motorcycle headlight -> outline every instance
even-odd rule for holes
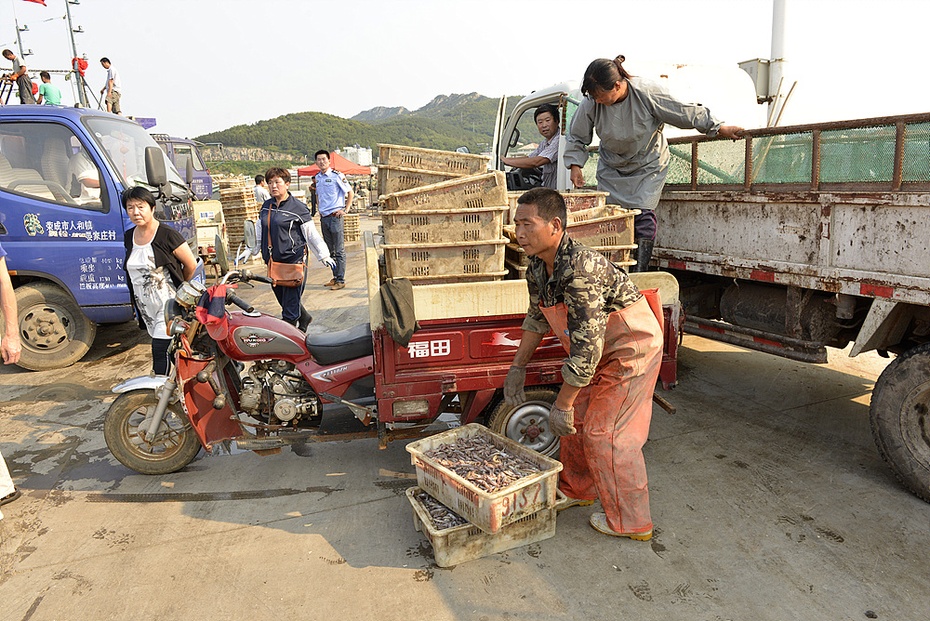
[[[196,305],[199,301],[206,289],[202,283],[198,282],[184,281],[176,291],[175,298],[180,305],[187,307],[191,307]]]
[[[176,317],[171,320],[167,327],[167,335],[174,336],[184,334],[190,326],[187,322],[180,317]]]

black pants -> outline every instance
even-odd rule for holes
[[[171,361],[168,355],[168,349],[171,342],[171,338],[152,338],[152,348],[153,368],[156,375],[167,375],[171,365]]]

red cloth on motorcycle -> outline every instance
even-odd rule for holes
[[[206,327],[211,337],[215,339],[224,339],[228,333],[228,324],[225,306],[227,285],[220,284],[209,287],[202,295],[195,312],[196,319]]]

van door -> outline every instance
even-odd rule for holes
[[[62,122],[12,121],[0,123],[0,214],[6,233],[2,238],[9,267],[14,276],[23,347],[21,366],[31,369],[53,368],[76,362],[88,350],[96,332],[95,322],[128,320],[132,316],[122,264],[123,248],[123,223],[115,188],[107,183],[98,154],[69,126]]]

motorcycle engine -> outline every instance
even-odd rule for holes
[[[316,393],[291,363],[279,360],[277,361],[260,361],[253,364],[242,382],[239,401],[242,410],[253,417],[264,420],[271,424],[296,427],[301,422],[320,416],[320,402]]]

